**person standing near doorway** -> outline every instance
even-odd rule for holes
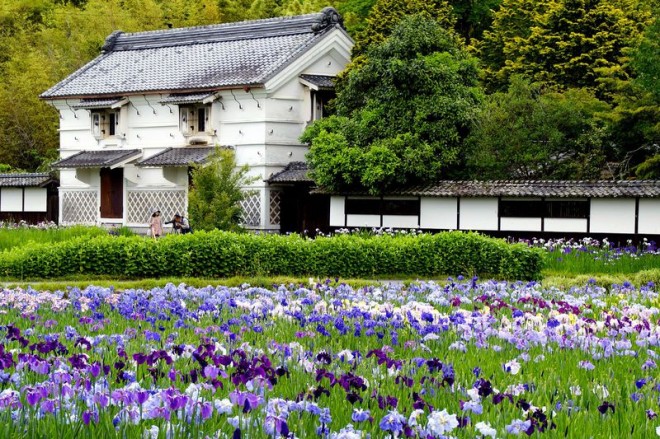
[[[156,239],[163,235],[163,226],[162,222],[161,213],[158,209],[152,215],[150,221],[150,227],[151,235]]]

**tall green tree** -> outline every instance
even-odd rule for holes
[[[585,87],[593,91],[601,98],[612,101],[612,91],[607,89],[607,79],[614,77],[625,78],[631,74],[625,63],[626,49],[632,46],[650,20],[651,12],[642,0],[553,0],[546,2],[534,2],[530,0],[505,0],[496,14],[492,31],[485,33],[480,52],[486,65],[486,74],[489,82],[503,88],[512,74],[523,74],[535,81],[544,83],[560,89],[571,87]]]
[[[233,150],[216,148],[206,164],[194,167],[192,173],[192,187],[189,192],[189,198],[188,212],[191,225],[194,229],[205,230],[241,230],[240,222],[242,213],[241,202],[247,194],[242,188],[251,184],[255,180],[246,176],[249,170],[247,166],[237,167]]]
[[[636,74],[634,81],[638,85],[651,94],[660,103],[660,6],[656,6],[654,15],[655,17],[653,21],[645,30],[639,45],[633,51],[631,64]]]
[[[619,92],[615,99],[617,106],[610,115],[613,122],[613,141],[617,151],[615,159],[619,164],[618,175],[623,178],[630,176],[633,172],[639,178],[660,178],[660,170],[658,164],[660,160],[660,20],[658,16],[660,8],[657,8],[654,21],[645,31],[637,46],[631,52],[630,65],[634,72],[633,80],[619,80],[614,83]]]
[[[314,179],[319,185],[335,190],[364,188],[375,195],[395,185],[429,181],[446,176],[448,171],[462,162],[464,144],[481,98],[476,60],[469,55],[456,34],[445,29],[434,20],[425,16],[416,15],[404,18],[387,40],[368,50],[365,65],[350,72],[336,99],[337,114],[312,124],[302,136],[302,141],[310,143],[309,161]]]
[[[536,0],[502,0],[500,7],[494,14],[492,25],[489,29],[485,30],[481,39],[475,42],[476,51],[481,61],[486,87],[491,91],[504,91],[508,86],[509,77],[513,70],[513,62],[518,56],[518,48],[531,34],[532,28],[541,25],[544,14],[550,7],[556,7],[557,0],[540,1]]]
[[[421,15],[435,20],[447,29],[451,29],[454,24],[452,9],[446,0],[376,0],[367,17],[365,29],[356,36],[352,56],[357,57],[364,55],[370,46],[380,44],[392,33],[394,29],[404,17],[412,15]]]
[[[483,33],[491,27],[494,13],[499,7],[503,0],[449,0],[455,19],[455,29],[466,41],[469,45],[473,39],[482,37]]]
[[[540,87],[519,76],[514,76],[506,93],[500,92],[488,96],[470,137],[471,149],[469,161],[473,177],[479,179],[599,179],[606,159],[607,127],[600,114],[609,110],[609,106],[584,89],[572,89],[563,93],[543,91]]]

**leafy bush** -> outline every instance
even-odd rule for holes
[[[190,225],[197,230],[212,230],[216,229],[237,231],[242,229],[239,224],[241,216],[241,201],[251,193],[242,189],[256,180],[247,176],[249,169],[247,165],[237,167],[235,154],[232,150],[216,148],[206,164],[194,166],[192,172],[192,185],[189,195],[189,215]]]
[[[78,225],[62,227],[58,226],[53,223],[41,223],[37,225],[29,225],[25,223],[11,224],[13,223],[0,223],[0,251],[13,249],[19,247],[32,243],[41,243],[43,244],[68,241],[80,237],[85,237],[89,238],[97,236],[104,236],[108,234],[108,230],[100,227]]]
[[[474,233],[450,232],[431,235],[367,236],[341,235],[311,239],[297,236],[241,234],[219,231],[201,232],[188,235],[169,235],[157,241],[141,237],[109,236],[76,239],[51,245],[31,244],[13,252],[0,254],[0,275],[10,278],[49,278],[76,275],[107,275],[130,278],[173,276],[217,277],[242,276],[336,276],[343,277],[432,276],[444,274],[487,275],[512,279],[539,279],[542,266],[542,250],[528,247],[523,244],[511,244]]]

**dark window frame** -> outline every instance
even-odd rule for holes
[[[531,200],[525,199],[517,200],[508,198],[510,199],[499,199],[498,216],[501,218],[542,218],[544,215],[544,203],[542,199],[537,199]]]
[[[179,105],[179,128],[184,136],[206,135],[210,135],[214,133],[211,120],[212,106],[211,104],[188,104],[184,105]],[[184,119],[184,113],[186,116]]]
[[[419,217],[421,213],[421,200],[418,198],[407,198],[401,199],[393,198],[354,198],[346,197],[345,202],[345,215],[364,215],[387,216],[415,216]]]
[[[499,198],[498,207],[498,218],[531,218],[554,219],[589,219],[590,215],[590,201],[587,199],[546,199],[544,198],[531,200],[529,199],[522,199],[518,200],[510,198],[504,199]]]
[[[561,200],[553,199],[551,200],[546,200],[545,211],[545,218],[562,219],[587,219],[590,215],[590,202],[587,200],[577,200],[573,199],[569,200]]]

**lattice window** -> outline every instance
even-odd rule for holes
[[[62,224],[96,224],[98,217],[98,195],[96,191],[60,191],[62,207]]]
[[[155,209],[161,210],[162,218],[169,220],[177,213],[185,215],[187,210],[186,190],[169,190],[149,191],[141,190],[139,191],[128,191],[127,196],[127,222],[130,224],[144,224],[148,223],[151,215]]]
[[[270,222],[271,225],[280,225],[281,217],[281,207],[282,191],[278,190],[270,190],[270,206],[269,210]]]
[[[241,201],[242,215],[241,221],[243,225],[248,226],[260,226],[261,222],[261,201],[260,194],[256,194],[252,195],[248,195],[245,199]]]

